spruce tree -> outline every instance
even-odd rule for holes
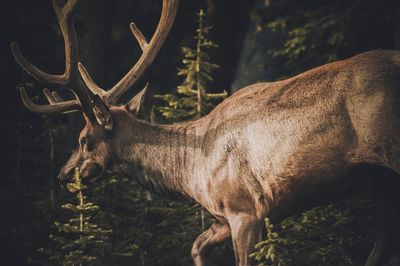
[[[92,265],[97,263],[103,258],[99,258],[103,252],[102,252],[107,245],[108,238],[112,230],[105,230],[98,225],[91,221],[95,213],[99,211],[99,207],[88,200],[84,193],[87,188],[82,182],[78,168],[76,168],[72,182],[67,184],[68,191],[74,194],[75,199],[73,203],[69,203],[62,205],[62,209],[66,210],[71,214],[67,223],[63,223],[56,221],[54,224],[59,234],[50,235],[50,237],[57,245],[59,249],[51,255],[50,260],[59,265]]]
[[[209,40],[207,36],[213,27],[205,26],[205,12],[201,9],[198,13],[198,27],[194,37],[196,44],[196,48],[182,47],[183,58],[183,63],[184,67],[178,69],[178,76],[183,76],[184,80],[182,84],[177,87],[177,92],[173,94],[156,95],[155,97],[165,100],[168,106],[157,107],[158,111],[167,119],[174,122],[199,118],[209,113],[216,104],[216,102],[223,100],[227,96],[227,92],[217,93],[207,93],[206,89],[207,83],[213,81],[211,73],[220,66],[210,62],[210,58],[207,53],[207,49],[219,47],[213,41]]]

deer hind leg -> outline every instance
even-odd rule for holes
[[[400,196],[398,190],[400,187],[400,175],[389,169],[383,168],[379,175],[374,180],[374,185],[376,196],[376,221],[377,227],[375,243],[366,263],[366,266],[373,266],[382,265],[387,258],[387,252],[394,238],[398,232],[400,217]]]
[[[246,215],[238,215],[229,220],[229,223],[231,228],[233,244],[236,262],[236,265],[244,266],[255,265],[256,263],[252,262],[248,255],[254,252],[256,243],[261,242],[264,225],[263,221],[255,217],[250,216]]]
[[[209,229],[205,231],[200,235],[197,238],[193,244],[191,253],[193,261],[195,266],[200,266],[205,265],[205,257],[208,251],[217,244],[228,238],[231,234],[229,225],[216,222]]]

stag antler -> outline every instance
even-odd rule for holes
[[[91,91],[95,94],[100,95],[103,101],[109,104],[115,104],[118,100],[141,76],[150,65],[159,51],[167,36],[171,28],[175,18],[178,6],[179,0],[163,0],[162,13],[156,30],[149,44],[144,36],[134,23],[130,24],[131,31],[137,40],[142,50],[142,55],[136,63],[126,74],[123,78],[108,91],[101,89],[92,79],[82,64],[79,62],[79,70],[84,81]]]
[[[37,105],[30,100],[25,89],[21,85],[20,92],[23,102],[28,109],[35,112],[46,113],[67,112],[73,110],[79,109],[87,113],[92,112],[88,87],[94,94],[98,94],[104,102],[110,105],[115,104],[120,97],[135,83],[150,65],[164,42],[169,32],[175,18],[178,6],[179,0],[163,0],[162,14],[159,23],[150,43],[147,42],[144,36],[134,23],[130,24],[131,31],[138,41],[143,53],[137,62],[129,71],[114,87],[107,91],[100,88],[92,79],[82,64],[78,62],[78,50],[77,39],[72,19],[72,12],[78,1],[79,0],[69,0],[63,5],[61,0],[52,0],[53,7],[58,19],[61,31],[64,39],[66,60],[65,65],[65,72],[61,75],[55,75],[49,74],[41,70],[32,64],[22,55],[17,44],[12,42],[11,47],[15,59],[22,68],[39,81],[45,84],[53,86],[65,86],[72,90],[77,99],[67,101],[63,101],[59,95],[55,92],[50,92],[47,88],[43,91],[50,105]]]
[[[59,75],[49,74],[41,70],[28,61],[22,54],[16,42],[11,44],[11,49],[15,59],[22,68],[37,80],[45,84],[52,86],[65,86],[72,90],[76,99],[67,101],[63,101],[56,92],[51,92],[44,88],[44,94],[51,105],[37,105],[30,100],[24,87],[19,87],[22,100],[25,106],[32,111],[42,113],[52,113],[65,112],[73,110],[81,110],[87,113],[91,113],[91,108],[89,92],[85,84],[81,81],[78,69],[78,50],[77,39],[71,13],[79,0],[69,0],[64,4],[59,0],[52,0],[53,8],[57,16],[64,41],[65,49],[65,70],[63,74]]]

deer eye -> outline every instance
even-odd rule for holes
[[[87,139],[88,138],[84,137],[80,139],[80,145],[83,147],[87,145]]]

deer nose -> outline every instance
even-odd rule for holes
[[[59,173],[58,176],[58,180],[61,185],[65,185],[67,182],[67,177],[66,179],[62,173]]]
[[[57,177],[60,185],[65,188],[66,182],[67,180],[63,178],[61,173],[59,173]]]
[[[58,175],[58,179],[60,183],[64,184],[66,183],[72,178],[73,174],[73,169],[67,170],[64,168],[62,168],[59,173]]]

